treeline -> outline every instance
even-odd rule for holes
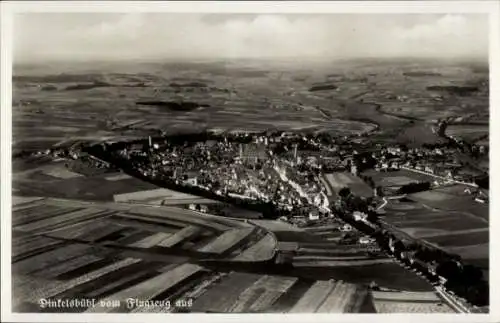
[[[391,233],[387,231],[379,229],[375,229],[360,221],[355,221],[344,213],[342,216],[347,223],[366,234],[370,235],[374,238],[381,249],[420,272],[431,282],[443,286],[447,291],[452,292],[457,296],[463,298],[470,304],[481,307],[489,305],[489,284],[485,279],[481,269],[473,265],[462,263],[460,256],[447,253],[438,249],[432,249],[417,243],[405,244]],[[375,223],[374,219],[367,218],[368,222]]]
[[[484,189],[489,189],[489,175],[485,176],[483,176],[475,178],[474,180],[475,184],[476,184],[480,187]]]
[[[345,188],[338,192],[342,199],[341,205],[336,208],[335,212],[346,222],[350,224],[358,230],[374,238],[381,249],[425,275],[433,283],[442,285],[447,290],[464,299],[472,305],[481,306],[485,306],[489,305],[489,286],[480,268],[473,265],[462,263],[461,257],[436,248],[428,247],[419,243],[404,243],[393,234],[385,230],[380,227],[377,214],[366,210],[366,205],[369,203],[352,195],[349,189]],[[368,216],[367,223],[360,221],[355,221],[352,215],[353,211],[367,212]]]
[[[424,273],[431,282],[439,283],[449,291],[453,292],[454,294],[467,300],[470,304],[478,306],[485,306],[489,305],[489,286],[480,268],[469,264],[463,264],[460,256],[447,253],[441,250],[428,247],[413,243],[406,245],[395,237],[393,234],[386,232],[381,232],[377,234],[376,239],[383,248],[400,260]]]

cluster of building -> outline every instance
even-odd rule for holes
[[[454,152],[452,148],[407,148],[402,146],[386,147],[355,141],[350,138],[332,138],[325,135],[304,134],[281,132],[269,133],[210,134],[204,139],[162,137],[154,139],[149,137],[147,141],[138,141],[110,149],[110,153],[144,176],[152,179],[174,183],[178,185],[205,190],[223,197],[229,197],[255,203],[271,204],[279,210],[284,210],[287,218],[291,221],[300,218],[314,221],[331,214],[329,201],[318,177],[321,172],[336,171],[348,171],[355,175],[367,168],[383,171],[407,169],[443,177],[441,180],[467,181],[472,179],[460,173],[462,165],[453,160]],[[70,152],[73,158],[77,158],[77,152]]]
[[[469,188],[465,188],[463,192],[473,197],[474,201],[484,204],[485,203],[489,203],[489,196],[483,191],[479,189]]]
[[[277,212],[284,210],[281,220],[301,225],[310,222],[341,218],[360,231],[370,236],[358,237],[356,241],[361,244],[373,244],[380,227],[377,214],[374,210],[373,199],[356,196],[347,188],[342,188],[337,192],[338,198],[334,201],[328,199],[317,175],[327,164],[355,174],[367,168],[373,168],[381,171],[405,168],[455,180],[468,180],[458,174],[463,166],[454,160],[455,151],[451,148],[438,148],[426,147],[410,149],[403,147],[381,147],[375,145],[371,148],[344,140],[332,141],[294,134],[279,133],[281,134],[264,134],[244,135],[244,140],[230,140],[223,136],[218,139],[174,141],[167,139],[157,141],[150,138],[147,142],[127,144],[118,149],[111,149],[110,153],[144,176],[161,181],[173,182],[177,185],[205,190],[223,197],[229,197],[273,206]],[[396,241],[389,240],[389,247],[395,253],[400,251]],[[193,205],[189,207],[202,212],[209,212],[205,207]],[[466,193],[485,199],[477,189]],[[349,226],[344,226],[340,229],[347,233],[353,229]]]
[[[376,161],[375,170],[380,171],[387,171],[405,169],[429,174],[441,177],[449,180],[467,182],[472,184],[475,174],[469,170],[465,170],[462,164],[458,162],[454,159],[454,151],[450,148],[435,148],[433,149],[423,148],[403,149],[399,147],[388,147],[373,153],[372,156]]]
[[[135,169],[147,177],[174,182],[179,185],[190,186],[210,191],[221,196],[226,196],[243,200],[274,204],[277,208],[285,210],[295,214],[305,214],[313,219],[319,217],[317,209],[322,207],[325,211],[328,206],[328,200],[321,187],[317,178],[310,178],[298,174],[292,170],[293,166],[301,164],[315,165],[315,160],[302,160],[297,154],[297,146],[295,146],[294,158],[288,161],[276,156],[269,147],[280,139],[257,136],[252,142],[243,144],[226,140],[220,141],[204,141],[182,145],[171,143],[167,141],[155,142],[150,138],[147,143],[129,145],[113,152],[118,157],[125,160]]]

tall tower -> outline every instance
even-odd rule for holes
[[[243,147],[241,143],[239,146],[239,155],[240,159],[243,159]]]
[[[296,163],[297,161],[298,153],[297,155],[298,146],[296,143],[294,146],[294,159]]]
[[[151,136],[148,136],[148,143],[150,149],[152,146],[152,140]]]

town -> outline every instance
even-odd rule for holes
[[[487,34],[464,23],[470,21],[487,26],[487,19],[479,15],[430,15],[415,20],[416,15],[372,15],[352,19],[353,15],[199,15],[155,14],[112,18],[87,13],[74,19],[21,18],[18,41],[35,53],[33,64],[17,56],[12,71],[12,142],[7,150],[12,152],[11,212],[5,218],[11,227],[11,289],[12,311],[19,313],[454,313],[490,313],[490,307],[490,165],[489,62],[487,48],[476,48],[474,44],[487,44]],[[29,34],[53,24],[52,33],[70,32],[71,37],[49,37],[69,43],[59,46]],[[432,30],[432,43],[421,39],[408,49],[405,34],[413,34]],[[100,29],[102,43],[92,55],[92,32]],[[444,35],[433,31],[453,23]],[[349,41],[336,42],[338,38],[348,30]],[[74,308],[57,309],[58,304],[74,304]],[[87,34],[83,24],[85,19],[92,27]],[[109,59],[97,59],[111,49]],[[375,31],[387,22],[388,30]],[[140,45],[151,36],[148,46]],[[60,56],[50,52],[60,48]],[[451,33],[461,26],[466,30]]]
[[[158,185],[232,203],[263,212],[261,217],[277,219],[301,227],[338,221],[344,222],[343,231],[350,231],[354,228],[366,235],[359,236],[359,243],[364,244],[376,243],[384,250],[406,265],[418,269],[433,283],[441,286],[464,302],[476,306],[482,306],[488,303],[487,284],[483,281],[481,272],[474,266],[461,263],[460,256],[413,241],[399,238],[386,227],[382,214],[377,211],[387,197],[419,192],[458,183],[468,187],[466,191],[476,203],[488,203],[488,198],[477,179],[483,178],[485,174],[464,166],[455,156],[456,147],[450,146],[408,148],[404,146],[384,147],[346,137],[335,139],[319,135],[297,134],[284,132],[255,134],[224,134],[207,132],[199,134],[160,137],[128,142],[101,143],[88,145],[82,144],[45,153],[93,164],[101,168],[115,167]],[[385,173],[393,172],[403,170],[425,175],[432,180],[411,182],[400,186],[384,188],[375,185],[368,172]],[[332,172],[359,179],[362,187],[345,185],[337,186],[337,193],[333,197],[323,175]],[[190,205],[190,209],[211,213],[210,207]],[[479,154],[486,154],[484,147],[478,147]]]
[[[354,140],[346,137],[333,139],[327,136],[279,132],[259,134],[224,134],[210,133],[187,136],[160,137],[130,142],[102,143],[86,147],[76,144],[67,148],[48,150],[42,153],[78,159],[103,158],[98,163],[105,167],[116,162],[146,178],[208,194],[243,201],[248,204],[273,205],[275,217],[289,220],[298,214],[309,215],[309,219],[318,219],[328,213],[331,200],[327,195],[328,187],[322,184],[322,174],[330,172],[344,172],[360,178],[370,187],[371,192],[362,196],[369,206],[376,206],[381,197],[421,191],[457,183],[467,186],[466,192],[471,195],[471,200],[480,203],[488,203],[488,197],[482,189],[488,189],[488,173],[471,167],[456,157],[456,147],[448,143],[440,145],[425,145],[421,147],[409,148],[404,145],[392,146],[372,145],[366,140]],[[401,170],[428,175],[428,181],[413,181],[403,186],[380,187],[374,185],[373,179],[366,172],[370,170],[381,172],[391,172]],[[473,148],[479,156],[488,155],[488,147],[481,146]]]

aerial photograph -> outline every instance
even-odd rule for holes
[[[169,13],[37,13],[18,13],[13,20],[12,127],[11,306],[14,313],[489,313],[489,93],[488,16],[484,14],[415,14]]]

